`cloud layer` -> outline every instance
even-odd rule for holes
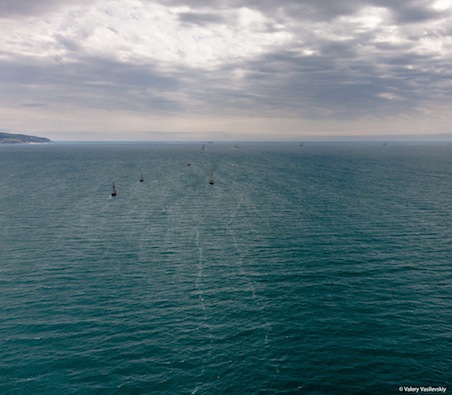
[[[0,33],[3,41],[0,51],[1,127],[19,132],[46,131],[58,139],[86,139],[90,130],[96,138],[152,139],[152,132],[178,132],[178,138],[223,138],[298,139],[308,135],[415,133],[442,133],[451,131],[450,88],[452,81],[449,66],[452,55],[452,6],[450,0],[415,0],[393,2],[388,0],[322,0],[210,1],[207,5],[198,1],[161,0],[89,1],[35,0],[30,7],[29,1],[4,2],[0,4]]]

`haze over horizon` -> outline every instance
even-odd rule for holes
[[[213,0],[207,4],[192,0],[130,0],[124,1],[76,0],[69,3],[62,0],[18,0],[0,2],[0,29],[2,45],[0,51],[0,131],[41,135],[57,141],[126,140],[299,140],[348,136],[352,138],[390,138],[394,136],[434,139],[452,132],[451,73],[452,43],[452,0],[402,0],[395,3],[387,0],[338,0],[334,2],[301,0],[231,1]]]

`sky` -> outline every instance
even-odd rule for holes
[[[431,136],[452,132],[452,0],[126,0],[0,0],[0,131],[38,135],[60,141],[125,140],[129,141],[202,140],[300,140],[339,136]]]

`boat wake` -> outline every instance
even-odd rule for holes
[[[265,346],[269,346],[269,335],[273,330],[271,325],[267,318],[266,318],[264,309],[257,297],[255,282],[251,278],[250,273],[247,273],[244,267],[244,255],[238,242],[238,238],[236,232],[233,227],[237,214],[241,211],[244,200],[244,193],[243,193],[232,215],[226,225],[227,231],[232,240],[232,246],[234,247],[236,258],[235,262],[242,280],[246,282],[248,289],[252,296],[252,299],[259,312],[262,321],[265,328],[265,333],[264,340]]]
[[[196,239],[196,247],[198,251],[198,261],[197,274],[195,282],[196,291],[197,297],[201,307],[202,313],[202,318],[203,322],[198,322],[197,330],[201,330],[203,325],[206,330],[208,337],[208,346],[207,353],[203,356],[201,373],[201,377],[203,377],[206,371],[206,367],[207,363],[211,360],[212,356],[213,344],[213,336],[207,313],[207,310],[203,291],[204,273],[204,260],[203,249],[200,240],[200,233],[198,228],[195,229]],[[198,387],[191,392],[193,393],[197,393]]]

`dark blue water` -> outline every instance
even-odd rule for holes
[[[366,144],[240,144],[240,148],[216,143],[207,145],[203,154],[200,144],[62,144],[0,147],[0,393],[5,394],[71,394],[75,393],[124,394],[382,394],[399,393],[399,386],[450,386],[452,379],[452,145]],[[215,185],[209,185],[209,167],[214,166]],[[118,196],[110,197],[112,182],[117,186]]]

